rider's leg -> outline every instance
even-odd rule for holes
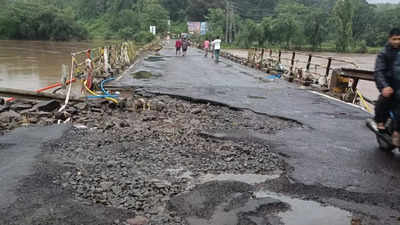
[[[396,130],[393,134],[392,138],[392,142],[394,146],[399,147],[400,147],[400,133],[397,131]]]
[[[395,115],[393,119],[393,128],[394,130],[392,138],[392,142],[394,146],[399,147],[400,147],[400,119],[398,119],[398,116],[400,112],[400,106],[395,106],[393,110],[392,108],[392,113],[393,111]]]
[[[375,111],[375,120],[377,124],[378,128],[378,129],[383,130],[385,129],[385,124],[387,120],[389,117],[389,112],[392,106],[392,100],[393,99],[384,97],[381,95],[378,100],[376,104]]]

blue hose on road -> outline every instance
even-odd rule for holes
[[[102,81],[100,87],[101,85],[101,90],[103,91],[104,95],[110,95],[110,93],[106,90],[104,89],[104,85],[105,83],[116,79],[112,78],[110,78]]]
[[[120,96],[118,95],[99,95],[95,96],[87,96],[87,98],[117,98]]]
[[[280,79],[281,78],[281,74],[275,74],[273,75],[269,75],[268,74],[267,79],[275,80],[273,79]]]
[[[87,98],[95,99],[98,98],[119,98],[119,95],[112,95],[107,91],[105,90],[104,85],[107,82],[114,80],[114,78],[110,78],[102,81],[100,86],[102,91],[104,95],[97,95],[87,96]]]

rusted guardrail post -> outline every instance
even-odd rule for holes
[[[264,68],[263,64],[264,66],[263,60],[264,62],[264,54],[265,50],[263,47],[261,51],[261,56],[260,60],[259,65],[260,68],[258,69],[262,70]]]
[[[295,56],[296,54],[294,51],[292,54],[291,65],[290,72],[293,73],[294,64],[295,60]]]
[[[332,59],[332,57],[329,57],[328,60],[327,69],[326,67],[326,72],[325,76],[328,77],[329,75],[331,65]]]
[[[256,65],[256,60],[258,48],[254,48],[254,53],[252,61],[252,67],[254,68]]]
[[[309,71],[310,69],[312,58],[312,54],[309,54],[308,63],[307,61],[306,71]]]
[[[281,61],[281,50],[279,50],[278,57],[278,62],[280,65]]]

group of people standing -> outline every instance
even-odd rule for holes
[[[215,61],[217,63],[219,62],[219,58],[220,54],[222,40],[218,36],[215,40],[211,41],[209,39],[205,40],[203,45],[205,54],[205,57],[207,57],[209,52],[211,52],[211,56]],[[190,46],[190,41],[186,38],[178,38],[176,41],[175,45],[176,49],[176,56],[186,56],[187,54],[188,47]]]
[[[175,46],[176,48],[176,56],[181,56],[179,55],[186,56],[188,48],[190,45],[190,43],[188,39],[186,38],[181,38],[177,39]]]
[[[219,62],[219,58],[221,47],[221,42],[222,42],[220,38],[218,36],[215,40],[211,41],[208,39],[205,40],[203,45],[205,54],[205,57],[207,57],[209,52],[211,52],[211,58],[215,59],[216,64],[217,63]]]

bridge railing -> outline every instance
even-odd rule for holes
[[[279,64],[284,69],[289,79],[296,79],[300,81],[306,81],[310,83],[319,83],[323,86],[327,86],[327,81],[321,84],[321,77],[328,79],[332,75],[332,71],[336,68],[347,67],[358,68],[357,64],[350,60],[341,59],[297,51],[290,51],[276,50],[261,48],[253,48],[248,50],[247,58],[232,54],[226,51],[221,54],[224,56],[230,58],[241,63],[267,72],[274,71]]]
[[[105,77],[113,74],[118,73],[127,66],[131,65],[137,57],[139,48],[132,42],[123,42],[101,47],[90,49],[78,52],[72,53],[72,64],[73,73],[74,77],[81,77],[86,74],[92,75],[92,77]]]
[[[329,91],[330,95],[338,98],[347,102],[358,103],[371,112],[371,108],[369,104],[374,105],[374,101],[363,96],[357,87],[360,80],[370,81],[374,81],[374,71],[360,70],[357,64],[350,60],[336,58],[312,54],[304,52],[288,51],[281,51],[283,50],[273,51],[272,49],[252,48],[247,51],[247,57],[239,53],[233,54],[227,50],[223,51],[220,55],[241,64],[242,64],[264,71],[268,73],[283,72],[289,80],[293,80],[301,83],[305,85],[317,84],[321,91]]]

